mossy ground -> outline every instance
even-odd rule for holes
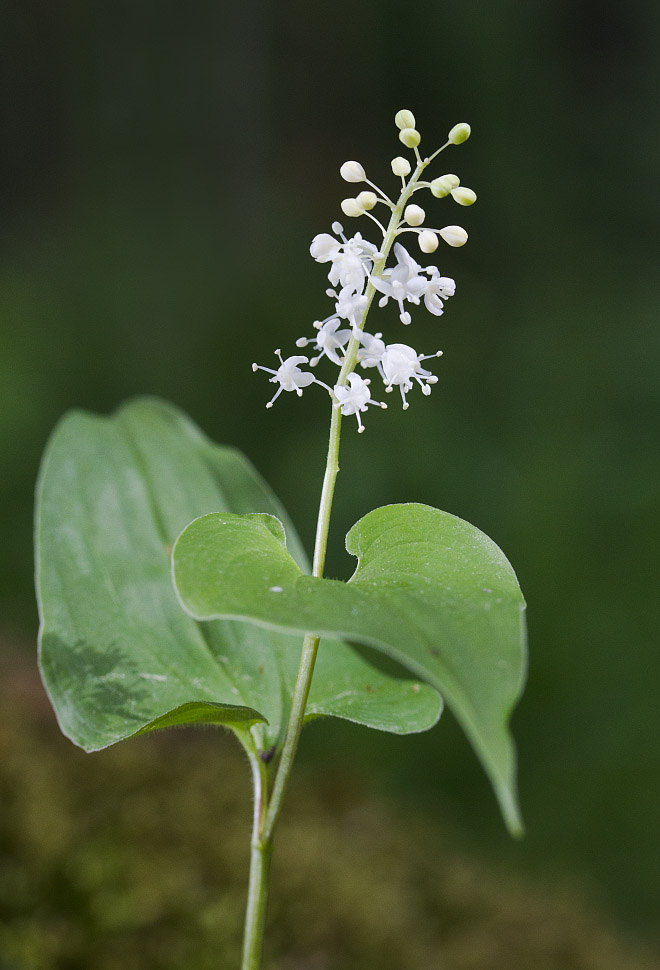
[[[0,689],[0,970],[234,970],[239,963],[251,810],[248,766],[231,736],[219,732],[185,730],[139,739],[89,757],[60,737],[32,670],[21,664],[6,669]],[[298,771],[277,837],[266,954],[268,970],[651,970],[659,965],[658,956],[617,934],[578,891],[541,888],[467,853],[446,823],[386,807],[356,781],[319,771]]]

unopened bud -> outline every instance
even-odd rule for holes
[[[454,125],[448,134],[448,141],[455,145],[458,145],[464,142],[470,137],[471,131],[470,125],[466,123],[460,123],[455,125]]]
[[[415,118],[412,112],[406,109],[400,109],[395,116],[395,123],[398,128],[402,130],[408,128],[415,128]]]
[[[456,175],[448,174],[433,180],[430,184],[432,194],[437,198],[444,198],[455,188],[461,183],[459,179]]]
[[[352,198],[346,198],[341,203],[341,208],[344,214],[349,217],[357,217],[364,214],[364,210],[357,200]]]
[[[458,187],[451,190],[452,197],[459,205],[468,206],[474,204],[477,198],[476,194],[473,190],[466,187]]]
[[[356,183],[362,182],[366,180],[366,174],[362,165],[356,161],[347,161],[340,166],[340,176],[347,182]]]
[[[409,225],[414,227],[421,226],[425,218],[425,212],[421,207],[415,204],[412,204],[407,206],[404,212],[404,219]]]
[[[439,243],[436,233],[430,230],[425,230],[419,233],[418,240],[419,247],[421,251],[427,254],[433,253],[437,250]]]
[[[378,200],[376,194],[371,191],[363,191],[358,194],[356,201],[359,206],[364,210],[370,210],[374,208]]]
[[[410,162],[402,156],[398,156],[391,160],[391,167],[394,175],[404,177],[410,174],[411,168]]]
[[[468,236],[467,232],[460,226],[447,226],[440,230],[439,234],[448,245],[457,248],[463,246],[467,242]]]
[[[407,148],[414,148],[418,146],[421,140],[421,134],[413,127],[406,127],[399,132],[399,139]]]

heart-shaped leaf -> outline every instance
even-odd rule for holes
[[[506,724],[522,688],[525,666],[524,601],[514,573],[503,553],[489,538],[467,522],[428,506],[409,504],[378,508],[360,520],[348,533],[345,547],[360,561],[349,583],[305,576],[286,549],[282,524],[267,515],[207,515],[191,523],[177,540],[173,556],[174,582],[185,609],[196,618],[237,618],[289,633],[306,631],[355,641],[385,652],[441,692],[465,730],[490,777],[509,827],[516,832],[520,828],[515,789],[515,750]],[[326,656],[335,648],[322,641],[320,654]]]
[[[124,738],[153,729],[187,723],[225,724],[240,732],[251,726],[262,751],[277,743],[287,717],[301,649],[301,638],[233,622],[196,623],[180,609],[170,579],[170,548],[179,532],[194,517],[210,511],[272,513],[285,521],[291,553],[302,569],[307,568],[304,553],[283,509],[247,460],[235,449],[213,445],[179,410],[156,400],[142,399],[130,403],[108,419],[78,412],[67,415],[55,431],[44,456],[38,488],[36,544],[38,593],[41,617],[40,662],[43,679],[64,733],[86,750],[96,750]],[[437,692],[394,673],[380,670],[345,644],[337,643],[320,658],[306,716],[334,715],[396,733],[424,730],[436,723],[442,705]]]

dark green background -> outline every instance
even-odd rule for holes
[[[397,501],[425,501],[466,518],[494,537],[514,563],[529,603],[531,665],[528,691],[514,719],[528,837],[519,846],[509,843],[475,762],[450,720],[426,737],[396,740],[334,725],[309,729],[302,756],[322,762],[348,758],[394,798],[422,798],[432,816],[437,799],[462,822],[468,838],[528,871],[572,871],[642,933],[657,934],[660,791],[657,523],[659,457],[658,194],[660,6],[650,2],[429,2],[242,2],[45,3],[7,0],[1,16],[4,106],[0,183],[2,202],[0,390],[3,639],[32,642],[37,628],[31,588],[31,493],[41,450],[58,415],[74,405],[106,412],[132,394],[155,393],[177,402],[215,439],[242,447],[276,488],[311,549],[327,432],[327,401],[313,389],[263,409],[272,387],[249,370],[253,359],[270,365],[274,346],[293,353],[293,341],[329,310],[324,272],[308,255],[309,241],[339,216],[341,161],[357,157],[385,188],[393,184],[388,160],[400,151],[391,117],[404,105],[415,111],[427,151],[458,121],[470,121],[474,136],[439,165],[476,189],[480,200],[471,210],[428,200],[440,223],[459,221],[471,234],[465,250],[441,249],[433,261],[457,280],[457,292],[441,321],[419,312],[405,338],[421,351],[445,350],[432,396],[412,395],[410,411],[370,412],[364,437],[346,422],[328,574],[345,578],[353,568],[341,546],[343,533],[372,506]]]

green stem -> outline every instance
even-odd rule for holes
[[[292,706],[281,756],[274,782],[272,794],[262,829],[262,838],[272,842],[273,830],[281,810],[284,795],[290,776],[294,758],[303,724],[305,707],[309,693],[320,637],[312,634],[307,634],[304,639],[299,669],[292,699]]]
[[[257,751],[247,738],[245,745],[252,769],[254,789],[254,806],[247,908],[246,912],[241,970],[257,970],[261,967],[268,892],[268,880],[272,851],[272,842],[264,840],[261,831],[262,820],[267,798],[265,765]]]
[[[270,797],[267,790],[265,766],[254,747],[248,752],[253,769],[255,789],[255,804],[248,897],[243,954],[242,970],[260,970],[266,910],[267,888],[274,828],[279,817],[290,776],[303,724],[320,638],[319,634],[309,633],[304,638],[300,663],[292,700],[292,704],[282,749]],[[312,575],[319,578],[323,576],[334,490],[339,468],[338,462],[342,416],[339,407],[333,402],[328,451],[318,516]],[[392,211],[381,249],[381,258],[374,263],[373,275],[378,276],[382,273],[402,219],[404,209],[429,161],[425,159],[420,161]],[[344,385],[358,363],[359,338],[352,335],[347,347],[337,384]],[[376,290],[370,280],[366,291],[367,305],[358,329],[363,330]]]

